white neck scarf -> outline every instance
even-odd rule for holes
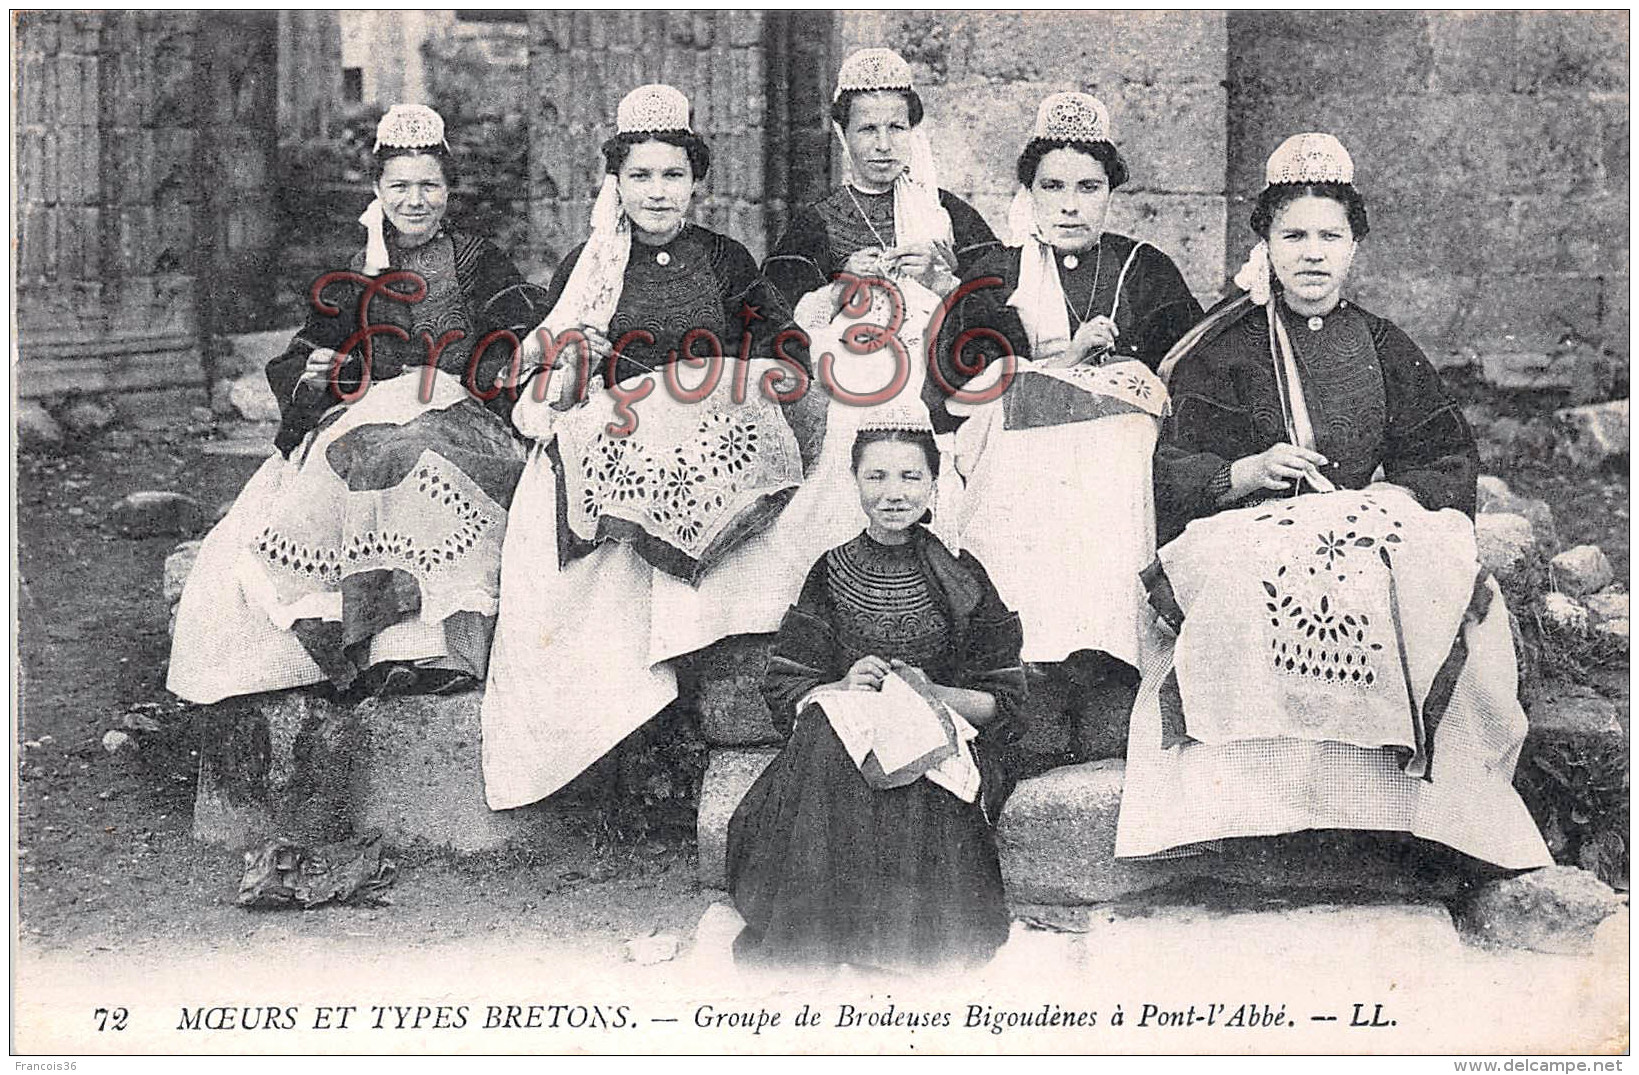
[[[1019,284],[1007,302],[1017,310],[1030,341],[1033,356],[1059,350],[1069,345],[1071,334],[1067,304],[1057,269],[1054,249],[1042,236],[1034,211],[1034,204],[1028,190],[1021,185],[1011,202],[1008,215],[1009,245],[1021,248]],[[1138,242],[1120,269],[1112,307],[1108,314],[1113,320],[1117,314],[1126,276],[1139,251],[1146,243]]]
[[[389,267],[390,261],[385,242],[384,229],[385,216],[383,204],[378,196],[371,203],[357,221],[367,229],[367,242],[364,273],[371,276],[379,275]]]
[[[954,249],[953,227],[949,215],[939,202],[937,174],[930,142],[920,124],[911,131],[909,160],[893,184],[896,243],[902,246],[914,243],[942,243]],[[853,184],[855,171],[852,157],[841,126],[833,122],[833,128],[842,147],[844,182]]]

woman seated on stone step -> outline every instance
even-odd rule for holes
[[[1145,579],[1157,618],[1131,723],[1116,853],[1127,858],[1198,847],[1211,840],[1323,828],[1408,832],[1509,870],[1547,865],[1552,859],[1510,780],[1526,733],[1508,619],[1497,585],[1479,565],[1472,521],[1478,456],[1472,432],[1432,366],[1404,332],[1341,296],[1367,218],[1349,154],[1331,135],[1302,133],[1274,152],[1251,222],[1260,240],[1235,282],[1246,292],[1223,303],[1169,355],[1162,368],[1174,402],[1154,467],[1162,549]]]
[[[819,369],[812,397],[825,420],[823,445],[806,484],[787,512],[810,536],[806,561],[858,532],[865,518],[854,509],[849,457],[854,433],[876,407],[922,398],[927,391],[925,331],[946,294],[957,285],[957,275],[998,242],[983,218],[967,203],[939,187],[921,101],[908,63],[891,49],[871,48],[852,53],[840,67],[830,115],[842,152],[844,181],[825,199],[797,210],[765,262],[764,272],[794,308],[797,322],[809,336],[811,356],[832,355],[830,375]],[[960,479],[948,466],[935,497],[933,531],[954,548]],[[893,326],[900,348],[886,345],[857,355],[844,339],[858,325]],[[835,278],[841,273],[886,279],[894,294],[879,286],[862,293]],[[937,425],[945,421],[940,397],[929,396]]]
[[[923,527],[940,463],[932,432],[919,408],[878,413],[857,434],[851,452],[857,495],[868,521],[862,533],[819,557],[781,626],[762,686],[775,720],[792,737],[736,808],[728,829],[727,876],[734,903],[747,923],[735,945],[736,959],[757,964],[832,965],[897,969],[983,962],[1007,939],[1009,925],[991,822],[997,805],[990,748],[1010,731],[1025,692],[1018,618],[1003,604],[979,562],[970,554],[953,555]]]
[[[948,380],[965,386],[946,406],[963,422],[956,436],[956,462],[967,482],[959,518],[963,544],[990,565],[998,590],[1024,621],[1024,657],[1044,674],[1033,686],[1031,747],[1047,753],[1021,758],[1024,773],[1044,763],[1120,755],[1137,678],[1140,640],[1147,618],[1140,573],[1155,556],[1151,462],[1168,396],[1154,371],[1168,350],[1201,318],[1201,309],[1172,259],[1153,245],[1105,230],[1113,193],[1129,177],[1104,103],[1084,93],[1056,93],[1043,100],[1017,166],[1018,189],[1011,210],[1012,245],[982,255],[963,274],[969,282],[998,281],[963,298],[943,325],[937,352]]]
[[[592,212],[591,237],[561,263],[550,286],[551,312],[526,347],[525,368],[541,370],[520,389],[513,422],[535,445],[517,492],[503,556],[501,612],[482,710],[485,784],[488,801],[496,810],[529,804],[556,791],[664,708],[678,693],[674,660],[733,635],[775,632],[806,566],[769,529],[803,478],[799,444],[782,410],[806,386],[805,355],[778,293],[764,284],[754,260],[741,243],[688,221],[689,207],[711,164],[707,143],[692,130],[688,98],[671,86],[651,85],[632,90],[618,105],[616,135],[602,146],[606,175]]]
[[[374,150],[375,198],[362,218],[369,240],[347,271],[316,283],[307,322],[286,351],[269,363],[266,374],[283,413],[274,454],[253,477],[225,517],[205,540],[178,607],[168,680],[169,690],[194,702],[324,683],[339,691],[387,693],[453,689],[483,681],[497,606],[502,535],[525,453],[502,417],[476,397],[511,357],[510,343],[479,347],[495,329],[521,334],[541,319],[545,299],[492,243],[444,224],[455,171],[439,114],[421,105],[394,105],[380,121]]]

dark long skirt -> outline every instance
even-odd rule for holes
[[[922,778],[904,787],[879,791],[868,787],[820,709],[812,706],[803,712],[785,749],[754,783],[729,822],[727,850],[728,889],[747,926],[735,946],[736,960],[749,963],[792,965],[850,964],[888,969],[982,963],[1007,939],[1009,926],[995,841],[981,809]]]

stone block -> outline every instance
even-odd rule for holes
[[[1475,529],[1481,566],[1501,579],[1514,577],[1526,567],[1535,549],[1536,537],[1530,521],[1522,515],[1499,513],[1482,513],[1475,518]]]
[[[1611,459],[1628,456],[1630,430],[1629,399],[1613,401],[1563,409],[1555,412],[1555,418],[1568,436],[1561,444],[1562,453],[1575,465],[1590,468],[1598,467]]]
[[[1113,198],[1108,225],[1109,230],[1150,242],[1174,261],[1194,294],[1205,302],[1208,296],[1224,291],[1225,277],[1227,203],[1223,197],[1191,194],[1169,194],[1135,191],[1129,194],[1123,189]],[[1237,251],[1236,269],[1245,252]]]
[[[1552,866],[1486,884],[1458,905],[1455,918],[1463,937],[1473,943],[1559,954],[1587,954],[1593,950],[1596,931],[1603,921],[1623,907],[1619,895],[1592,874],[1576,867]]]
[[[1050,79],[1065,72],[1090,72],[1109,79],[1176,85],[1189,82],[1221,84],[1225,74],[1225,16],[1222,12],[1180,11],[1082,11],[989,11],[940,16],[948,27],[950,68],[968,76],[1017,81]]]
[[[492,850],[539,840],[556,815],[542,807],[502,811],[490,810],[484,796],[481,756],[480,691],[470,691],[448,696],[426,695],[371,699],[358,704],[354,714],[362,737],[351,790],[351,817],[356,831],[380,830],[390,843],[434,846],[464,852]]]
[[[1323,831],[1224,841],[1220,851],[1169,859],[1124,861],[1113,856],[1125,766],[1119,759],[1061,767],[1019,784],[1005,804],[997,829],[997,841],[1009,900],[1016,904],[1068,906],[1106,903],[1133,898],[1139,893],[1200,878],[1215,884],[1239,884],[1255,891],[1345,892],[1377,898],[1441,899],[1459,890],[1466,878],[1456,855],[1438,846],[1395,833]]]
[[[281,835],[303,842],[327,843],[345,836],[349,832],[352,765],[357,746],[356,725],[349,710],[304,691],[290,691],[229,700],[210,707],[201,714],[200,771],[192,832],[196,840],[240,848],[266,836]]]
[[[194,540],[181,543],[168,555],[163,568],[162,592],[167,605],[174,605],[180,598],[188,576],[192,569],[202,543],[202,541]]]
[[[1529,733],[1523,751],[1528,757],[1552,744],[1565,744],[1574,755],[1606,758],[1626,756],[1627,736],[1614,704],[1589,687],[1578,684],[1553,683],[1544,686],[1528,707]]]
[[[109,526],[123,536],[133,538],[164,536],[190,537],[204,531],[210,523],[205,508],[197,501],[183,494],[166,491],[139,491],[131,493],[112,508],[106,520]]]
[[[1427,12],[1432,61],[1430,89],[1436,92],[1484,91],[1515,84],[1519,61],[1516,45],[1518,15],[1511,12],[1459,11]]]
[[[1346,901],[1245,890],[1210,882],[1192,891],[1158,893],[1096,908],[1015,907],[1015,928],[990,968],[1001,975],[1018,974],[1021,980],[1100,980],[1111,972],[1111,955],[1123,961],[1125,968],[1152,981],[1171,979],[1181,985],[1244,981],[1247,952],[1268,964],[1330,976],[1347,967],[1370,967],[1380,974],[1392,974],[1391,967],[1416,975],[1416,968],[1460,957],[1461,948],[1449,911],[1440,903],[1419,901]]]
[[[1611,563],[1601,548],[1593,545],[1579,545],[1554,556],[1550,562],[1551,579],[1556,589],[1562,593],[1574,597],[1586,595],[1602,589],[1612,581],[1614,573]]]
[[[729,819],[750,787],[777,755],[777,751],[770,749],[714,749],[700,789],[697,827],[698,880],[703,887],[726,888],[726,842]]]
[[[1105,903],[1165,884],[1192,872],[1193,863],[1176,860],[1140,861],[1116,860],[1114,848],[1125,764],[1118,759],[1061,767],[1020,783],[1005,802],[997,827],[996,839],[1009,900],[1020,903],[1066,905]]]
[[[1493,514],[1511,514],[1523,516],[1530,522],[1538,547],[1550,554],[1558,548],[1557,532],[1551,507],[1543,500],[1525,497],[1515,494],[1502,479],[1492,475],[1480,475],[1477,487],[1477,508],[1480,513]]]
[[[701,734],[709,745],[732,747],[778,744],[783,738],[774,727],[768,707],[761,692],[763,676],[772,640],[772,636],[735,636],[716,643],[688,659],[688,674],[693,683]]]
[[[1585,633],[1590,627],[1590,617],[1587,609],[1573,598],[1559,592],[1549,592],[1543,595],[1541,613],[1543,620],[1555,630],[1563,633],[1580,634]]]
[[[1375,87],[1409,94],[1426,90],[1436,54],[1428,41],[1427,14],[1416,11],[1346,11],[1292,10],[1288,11],[1236,11],[1228,17],[1229,59],[1228,77],[1232,85],[1245,90],[1303,95],[1313,94],[1318,87]],[[1294,116],[1291,131],[1331,129],[1309,126]]]
[[[115,409],[107,404],[94,400],[83,399],[73,403],[64,409],[60,416],[62,424],[73,436],[84,438],[93,437],[114,425],[118,417]]]

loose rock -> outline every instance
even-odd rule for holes
[[[1558,537],[1552,510],[1546,501],[1522,496],[1515,494],[1502,479],[1492,475],[1480,475],[1477,485],[1477,511],[1488,514],[1513,514],[1522,516],[1530,520],[1537,545],[1551,555],[1558,547]]]
[[[1535,533],[1529,520],[1523,516],[1509,513],[1489,513],[1476,516],[1475,526],[1480,564],[1501,579],[1512,577],[1525,567],[1536,543]]]
[[[60,415],[62,426],[73,436],[85,438],[95,436],[112,426],[117,421],[117,413],[110,405],[96,400],[82,399],[67,407]]]
[[[134,538],[165,536],[191,537],[203,531],[207,525],[206,511],[199,502],[183,494],[161,491],[139,491],[129,495],[112,509],[108,518],[109,524],[122,535]]]
[[[1548,592],[1543,597],[1542,616],[1556,631],[1579,634],[1588,631],[1591,622],[1588,610],[1574,599],[1561,592]]]
[[[123,731],[111,730],[104,734],[101,742],[104,750],[111,754],[116,753],[131,746],[133,742],[132,737]]]
[[[1625,457],[1629,451],[1629,432],[1630,426],[1629,399],[1613,401],[1563,409],[1555,412],[1555,417],[1567,435],[1560,443],[1560,451],[1576,466],[1595,468],[1616,457]]]
[[[1552,866],[1484,885],[1457,907],[1457,926],[1466,939],[1480,943],[1558,954],[1585,954],[1592,951],[1597,927],[1622,906],[1620,898],[1610,887],[1589,872],[1570,866]]]
[[[1555,587],[1562,593],[1575,597],[1593,593],[1603,588],[1611,582],[1614,576],[1613,568],[1602,549],[1594,545],[1580,545],[1559,554],[1550,561],[1551,576]]]
[[[1612,590],[1590,595],[1584,602],[1592,618],[1592,629],[1595,633],[1622,642],[1625,646],[1630,637],[1630,596],[1627,592]]]
[[[39,402],[34,400],[21,400],[13,411],[19,441],[23,446],[40,447],[58,446],[63,442],[64,436],[61,426]]]
[[[677,956],[681,941],[677,934],[668,932],[647,936],[631,938],[625,942],[625,951],[627,959],[640,965],[653,965],[672,960]]]
[[[199,539],[180,543],[168,556],[164,565],[162,585],[163,595],[168,604],[173,604],[179,600],[184,588],[187,578],[193,567],[202,543]]]

